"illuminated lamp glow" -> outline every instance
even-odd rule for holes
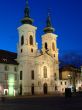
[[[9,93],[8,91],[9,95],[10,96],[14,96],[14,74],[9,74],[8,77],[8,85]]]

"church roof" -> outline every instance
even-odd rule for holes
[[[54,32],[54,28],[52,26],[50,14],[49,12],[48,15],[46,22],[46,27],[44,28],[44,32],[47,33],[53,33]]]
[[[17,53],[12,52],[4,50],[0,50],[0,63],[9,64],[19,65],[17,64],[19,63],[15,60],[17,57]]]

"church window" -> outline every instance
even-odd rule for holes
[[[5,69],[6,72],[7,70],[8,72],[9,68],[6,64]]]
[[[52,50],[55,51],[55,45],[56,44],[52,43]]]
[[[54,73],[54,80],[58,79],[57,78],[56,73]]]
[[[17,67],[14,67],[14,71],[17,72]]]
[[[33,53],[33,49],[31,49],[32,54]]]
[[[21,39],[21,45],[25,44],[24,43],[24,36],[22,36]]]
[[[58,88],[57,90],[57,85],[55,85],[55,89],[57,92]]]
[[[34,80],[34,70],[32,70],[31,73],[31,79]]]
[[[4,75],[4,79],[7,80],[8,80],[8,74],[6,72]]]
[[[62,81],[61,84],[62,86]]]
[[[47,78],[47,67],[45,65],[43,69],[44,78]]]
[[[22,74],[23,74],[21,70],[20,72],[20,80],[22,80]]]
[[[30,41],[30,45],[33,45],[33,36],[31,34],[29,39]]]
[[[21,54],[23,51],[23,49],[21,49]]]
[[[66,86],[66,81],[65,84]]]
[[[45,43],[45,44],[45,48],[47,51],[48,47],[47,43]]]
[[[15,74],[14,78],[15,76],[15,80],[17,80],[17,74]]]

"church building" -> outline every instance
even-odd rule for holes
[[[26,1],[26,6],[24,12],[24,17],[21,21],[22,25],[19,27],[18,26],[19,39],[17,48],[18,52],[17,60],[19,64],[18,68],[19,84],[19,93],[23,95],[38,94],[51,94],[57,92],[59,88],[58,89],[59,79],[59,67],[58,54],[57,41],[56,43],[57,37],[58,36],[54,33],[55,29],[52,27],[50,15],[49,13],[46,22],[46,27],[44,29],[44,35],[42,35],[42,47],[40,51],[38,49],[38,45],[36,41],[36,36],[37,26],[36,28],[33,24],[33,20],[30,16],[29,8],[28,5],[28,1]]]

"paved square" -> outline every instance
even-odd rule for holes
[[[74,96],[71,98],[65,99],[65,97],[61,97],[49,96],[51,97],[47,96],[49,97],[32,97],[22,98],[10,99],[6,99],[5,102],[0,102],[0,110],[82,110],[82,96]]]

